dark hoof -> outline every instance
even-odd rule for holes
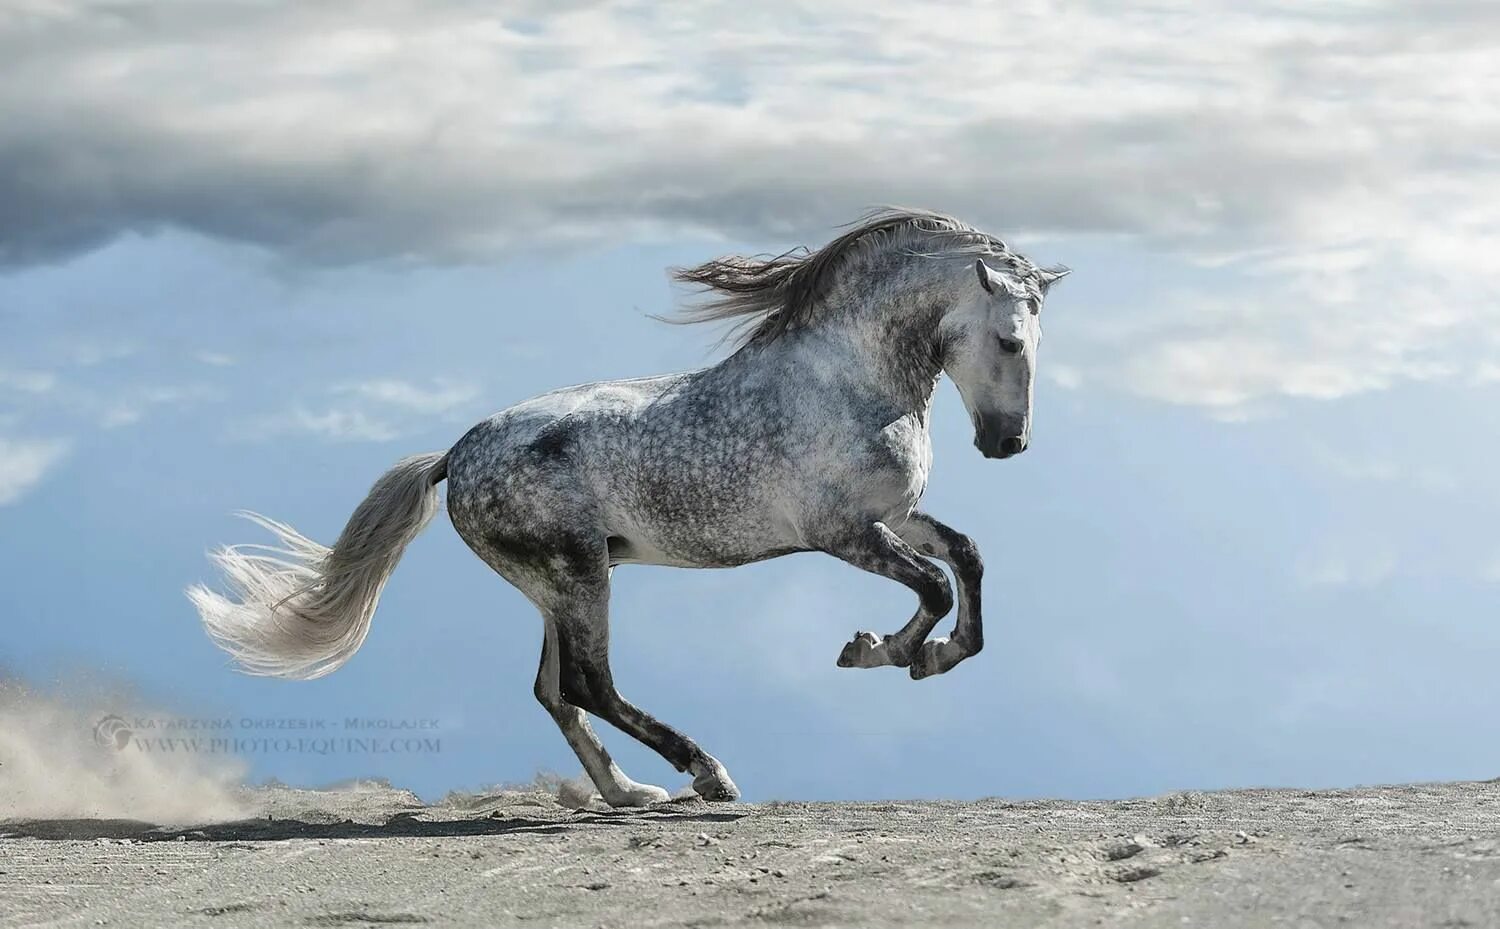
[[[696,776],[692,785],[694,791],[704,800],[710,802],[731,802],[739,799],[741,793],[721,764],[715,763],[712,768]]]
[[[966,648],[959,642],[953,642],[946,639],[935,639],[927,642],[918,650],[909,667],[909,675],[914,681],[945,673],[971,654],[973,650]]]
[[[855,632],[854,637],[843,648],[837,660],[837,666],[845,668],[856,667],[868,667],[872,665],[869,659],[872,651],[879,643],[879,638],[872,633],[865,631]]]
[[[708,802],[733,802],[739,799],[740,793],[736,785],[731,781],[725,781],[711,780],[706,783],[701,779],[694,779],[693,790],[704,800]]]

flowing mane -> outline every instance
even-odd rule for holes
[[[1012,250],[1003,241],[942,213],[904,208],[878,208],[867,213],[841,235],[814,252],[803,246],[775,256],[724,256],[694,267],[673,269],[672,276],[677,281],[698,286],[715,296],[682,310],[674,322],[690,323],[738,320],[729,333],[741,344],[768,342],[808,322],[820,301],[851,257],[899,249],[913,255],[951,257],[980,256],[1000,264],[1038,299],[1042,298],[1040,267]]]

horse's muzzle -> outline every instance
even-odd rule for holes
[[[1023,417],[1004,414],[975,414],[974,421],[976,431],[974,445],[986,458],[997,459],[1009,458],[1026,450],[1028,443],[1025,437],[1025,421]]]
[[[1028,443],[1020,437],[1007,437],[995,445],[988,446],[976,438],[975,445],[987,459],[1004,459],[1012,457],[1026,450]]]

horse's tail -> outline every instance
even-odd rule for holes
[[[228,546],[209,556],[226,577],[234,597],[225,597],[198,584],[187,591],[213,641],[231,655],[246,673],[308,680],[328,674],[346,662],[364,642],[382,589],[407,546],[436,513],[440,502],[436,485],[447,476],[448,452],[406,457],[378,479],[351,517],[332,549],[316,543],[286,525],[251,512],[241,514],[275,534],[281,546]]]

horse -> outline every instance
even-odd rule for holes
[[[907,586],[918,598],[916,613],[894,634],[857,633],[836,658],[840,668],[898,667],[917,680],[946,672],[982,649],[981,556],[971,538],[918,509],[932,462],[929,423],[935,389],[944,372],[954,381],[974,427],[974,445],[987,458],[1006,459],[1029,446],[1042,304],[1048,290],[1069,269],[1040,267],[998,239],[943,213],[891,208],[870,212],[822,248],[753,257],[723,257],[673,274],[706,295],[675,322],[729,322],[734,351],[713,366],[682,373],[568,387],[524,401],[478,423],[448,450],[404,458],[376,481],[331,548],[253,512],[243,514],[277,537],[279,546],[225,546],[210,555],[232,589],[229,597],[197,584],[187,590],[212,640],[250,674],[306,679],[322,677],[348,661],[366,638],[380,593],[403,551],[439,509],[438,483],[448,481],[447,508],[453,526],[475,554],[528,598],[544,619],[544,637],[534,695],[553,718],[606,803],[619,808],[667,801],[667,791],[626,777],[600,742],[587,716],[606,720],[693,777],[693,792],[708,801],[735,801],[740,792],[721,763],[692,740],[627,700],[617,689],[608,660],[610,580],[615,565],[644,564],[702,568],[732,567],[796,552],[818,551]],[[955,604],[954,588],[934,559],[952,570],[957,590],[957,618],[951,637],[929,637]]]

